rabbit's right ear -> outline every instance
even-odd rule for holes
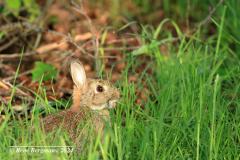
[[[82,88],[85,85],[86,81],[86,76],[84,68],[82,64],[78,61],[75,61],[71,62],[70,68],[71,70],[71,75],[74,83],[78,88]]]

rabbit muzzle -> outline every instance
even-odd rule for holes
[[[91,108],[93,110],[100,110],[107,109],[111,109],[116,107],[116,104],[118,100],[116,99],[112,100],[107,101],[107,103],[101,105],[95,106],[97,105],[92,105]]]
[[[108,103],[108,107],[109,109],[117,107],[116,106],[116,104],[118,100],[114,99],[115,100],[109,100]]]

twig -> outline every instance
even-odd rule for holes
[[[26,28],[30,30],[34,30],[34,31],[38,32],[42,30],[39,26],[35,24],[31,24],[27,22],[19,22],[15,23],[12,23],[0,26],[0,31],[2,32],[6,32],[6,33],[17,30],[23,30],[21,29]]]
[[[39,54],[49,53],[49,52],[58,48],[62,45],[66,45],[68,43],[66,42],[56,42],[48,44],[39,47],[39,48],[36,49],[36,51],[27,52],[24,54],[23,55],[24,57]],[[92,36],[92,34],[88,32],[84,34],[78,35],[75,36],[74,39],[69,36],[67,36],[63,34],[56,32],[50,32],[52,33],[60,35],[65,38],[68,42],[70,42],[80,49],[81,48],[77,45],[77,41],[78,42],[90,39]],[[15,53],[13,54],[2,54],[1,53],[0,58],[5,59],[9,59],[22,57],[20,53]],[[90,56],[92,56],[91,54]]]
[[[120,51],[133,50],[138,49],[142,46],[135,46],[133,47],[116,47],[112,48],[108,47],[102,48],[104,47],[100,48],[103,49],[105,51],[114,51],[119,50]],[[113,56],[99,56],[99,58],[104,58],[102,57],[107,58],[113,58]],[[93,47],[89,48],[86,49],[89,51],[93,51],[96,49]],[[116,58],[115,55],[114,58]]]
[[[198,24],[198,28],[199,28],[204,25],[210,21],[212,16],[215,12],[218,7],[225,1],[223,0],[219,0],[218,4],[211,10],[210,11],[209,15],[203,20]]]
[[[0,82],[0,87],[6,89],[4,90],[9,90],[9,88],[6,84],[1,81]]]
[[[0,59],[12,59],[21,57],[21,53],[15,53],[11,54],[0,54]],[[36,52],[34,51],[30,51],[32,52],[27,52],[23,54],[23,57],[32,56],[36,54]]]
[[[73,41],[73,38],[72,40],[70,33],[69,35],[68,38],[69,36],[68,41],[72,44],[79,50],[84,54],[87,55],[92,58],[96,58],[94,56],[86,52],[83,48],[84,47],[80,47],[76,42],[77,41]],[[92,36],[92,35],[91,34],[91,36]],[[89,36],[89,38],[90,38],[90,37]]]
[[[92,34],[92,41],[93,45],[95,48],[94,53],[95,51],[94,59],[95,57],[95,63],[97,74],[100,69],[99,62],[99,54],[98,56],[99,52],[98,54],[99,50],[98,52],[99,47],[98,49],[99,45],[99,37],[96,33],[95,31],[97,30],[93,27],[91,19],[89,17],[84,10],[81,4],[81,6],[80,6],[72,0],[71,1],[71,2],[73,5],[74,6],[73,9],[85,17],[86,21],[87,20],[90,31]]]
[[[34,99],[29,95],[20,89],[16,87],[15,88],[16,88],[16,92],[24,96],[26,96],[32,101],[34,101]],[[6,85],[10,88],[14,88],[14,86],[10,83],[5,81],[4,79],[2,82],[3,83]]]
[[[48,32],[62,37],[64,40],[61,41],[65,41],[66,44],[66,41],[72,44],[79,50],[84,54],[90,56],[92,58],[94,58],[94,56],[91,56],[93,55],[87,53],[84,49],[77,44],[78,42],[90,39],[91,37],[92,39],[92,34],[89,32],[82,34],[77,35],[73,38],[70,34],[66,35],[62,33],[50,30],[48,30]],[[51,44],[57,48],[57,44],[58,46],[60,42],[56,43]],[[55,49],[55,47],[52,48]],[[62,45],[64,45],[63,43]]]
[[[136,40],[135,36],[134,38],[130,38],[118,39],[110,40],[105,43],[109,45],[110,44],[120,43],[127,42],[128,43],[132,41],[136,41]]]
[[[30,74],[32,71],[33,70],[28,70],[19,74],[18,73],[18,77]],[[5,81],[10,81],[14,79],[15,77],[15,75],[11,76],[8,77],[2,79]],[[0,80],[0,82],[1,82],[1,81]]]
[[[9,41],[10,42],[3,44],[5,45],[0,46],[0,52],[6,49],[17,41],[18,41],[18,37],[14,37],[14,38]]]

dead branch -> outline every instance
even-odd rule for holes
[[[0,52],[6,49],[16,42],[17,42],[19,38],[17,37],[15,37],[8,42],[1,46],[0,47]]]
[[[19,77],[30,74],[32,71],[33,70],[28,70],[22,73],[18,74],[18,78]],[[15,75],[11,76],[8,77],[2,79],[5,81],[10,81],[14,79],[15,77]],[[0,82],[1,83],[1,80]],[[0,85],[1,85],[2,84],[0,84]]]
[[[41,54],[48,53],[53,50],[57,49],[62,46],[65,45],[67,45],[67,42],[71,42],[72,43],[76,46],[79,47],[77,44],[78,42],[90,39],[92,36],[92,34],[88,32],[80,35],[76,35],[73,39],[70,37],[63,34],[61,35],[65,38],[62,41],[58,42],[56,42],[48,44],[41,46],[34,51],[28,52],[23,54],[23,57],[36,55],[37,54]],[[2,59],[9,59],[22,57],[20,53],[15,53],[13,54],[1,54],[0,57]],[[50,33],[58,34],[59,36],[59,33],[53,32]],[[67,40],[64,40],[65,39]]]
[[[94,27],[90,18],[87,14],[85,10],[83,8],[81,3],[81,5],[80,5],[76,3],[72,0],[71,1],[72,6],[73,4],[73,9],[85,17],[86,21],[87,20],[90,31],[92,34],[92,41],[93,45],[95,48],[94,52],[95,52],[94,58],[95,60],[95,65],[97,73],[98,73],[99,69],[100,71],[99,61],[100,63],[99,58],[99,36],[96,31],[95,27]],[[82,1],[80,2],[82,3]]]
[[[23,96],[28,97],[29,100],[34,101],[34,97],[33,99],[29,94],[26,93],[22,90],[14,86],[9,82],[2,80],[1,82],[0,80],[1,84],[3,84],[5,87],[6,88],[8,89],[6,90],[13,89],[15,88],[17,93]]]

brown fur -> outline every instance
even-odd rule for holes
[[[75,141],[80,135],[81,137],[81,130],[78,130],[78,126],[82,121],[83,123],[89,120],[91,121],[91,122],[94,126],[96,134],[104,134],[102,133],[105,126],[105,120],[109,119],[109,115],[107,110],[105,114],[103,110],[102,113],[105,115],[100,115],[97,113],[91,113],[91,111],[83,109],[77,112],[71,109],[71,108],[64,111],[60,112],[56,114],[50,115],[46,117],[43,119],[42,120],[43,127],[45,132],[51,132],[56,130],[60,128],[67,132],[72,140]]]
[[[78,127],[81,122],[85,123],[89,119],[94,128],[97,135],[98,134],[103,135],[103,131],[105,126],[106,121],[110,120],[108,108],[111,107],[110,102],[114,101],[119,99],[120,95],[118,90],[112,85],[108,81],[96,79],[85,79],[86,82],[82,83],[83,82],[79,83],[75,75],[79,76],[79,74],[72,73],[73,78],[76,85],[74,87],[73,92],[73,105],[68,109],[55,114],[49,115],[43,119],[42,119],[41,123],[43,128],[45,132],[51,132],[59,128],[63,129],[63,130],[68,132],[70,137],[74,142],[83,132]],[[99,84],[104,87],[104,92],[100,93],[96,92],[96,88]],[[74,61],[74,66],[78,67],[73,70],[78,72],[78,69],[82,71],[81,64],[77,65]],[[84,72],[80,72],[84,76]],[[82,85],[77,85],[78,84],[84,84]]]

